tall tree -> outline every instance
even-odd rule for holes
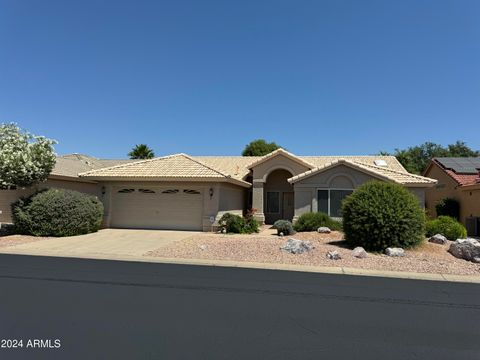
[[[454,157],[476,157],[480,156],[480,151],[475,151],[468,147],[465,142],[461,141],[458,141],[454,144],[452,144],[448,145],[448,148],[449,156]]]
[[[427,142],[423,144],[405,149],[395,149],[393,154],[405,168],[408,172],[416,174],[422,174],[426,169],[430,160],[435,157],[461,157],[480,156],[480,151],[475,151],[468,147],[464,141],[458,141],[454,144],[451,144],[446,147],[431,142]],[[381,152],[382,155],[392,155],[385,152]]]
[[[40,136],[36,136],[19,128],[16,124],[11,123],[9,124],[0,124],[0,188],[4,189],[14,187],[27,187],[39,182],[45,181],[55,166],[56,161],[56,157],[53,147],[56,141]]]
[[[145,144],[136,144],[128,154],[131,160],[132,159],[150,159],[155,157],[154,151],[151,149]]]
[[[267,154],[280,148],[281,147],[274,142],[267,143],[264,139],[259,139],[251,141],[249,144],[247,144],[242,153],[242,156],[263,156]]]

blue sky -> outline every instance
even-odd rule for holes
[[[280,0],[162,1],[33,1],[1,0],[0,9],[0,122],[15,122],[33,132],[58,140],[57,153],[79,152],[106,158],[123,158],[135,143],[147,143],[159,155],[181,152],[197,155],[238,155],[246,143],[255,138],[267,138],[300,155],[372,154],[432,141],[446,145],[459,139],[480,150],[480,1],[405,0],[391,1],[284,1]]]

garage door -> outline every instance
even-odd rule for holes
[[[184,230],[202,230],[202,220],[203,198],[201,189],[172,187],[173,188],[135,188],[119,187],[113,189],[112,198],[111,227],[130,228],[161,229]]]

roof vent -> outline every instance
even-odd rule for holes
[[[387,162],[385,160],[381,159],[376,159],[378,160],[374,160],[374,164],[377,166],[383,167],[387,167]]]

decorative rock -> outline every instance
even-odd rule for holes
[[[331,233],[331,229],[327,227],[319,227],[317,230],[318,233],[329,233],[327,234]]]
[[[283,231],[282,233],[281,231],[279,234],[280,237],[283,237],[284,235]]]
[[[432,243],[441,244],[446,244],[448,241],[446,237],[440,234],[435,234],[437,235],[432,236],[428,241]]]
[[[289,239],[288,239],[284,246],[280,247],[280,249],[287,251],[293,254],[299,254],[310,251],[310,250],[314,249],[314,246],[308,241],[299,240],[291,238]]]
[[[385,250],[385,254],[388,256],[395,257],[401,257],[405,256],[405,253],[403,249],[401,248],[388,248]]]
[[[203,244],[198,247],[203,251],[207,249],[208,248],[207,245],[203,245]]]
[[[449,251],[453,256],[473,262],[480,263],[480,243],[478,240],[471,238],[465,239],[458,239],[450,245]]]
[[[366,258],[368,255],[364,248],[362,247],[357,247],[352,250],[352,256],[358,258]]]
[[[339,260],[341,259],[341,255],[336,251],[329,251],[328,253],[327,251],[326,257],[332,260]]]
[[[227,232],[226,228],[223,228],[221,231],[222,234],[226,234]]]

